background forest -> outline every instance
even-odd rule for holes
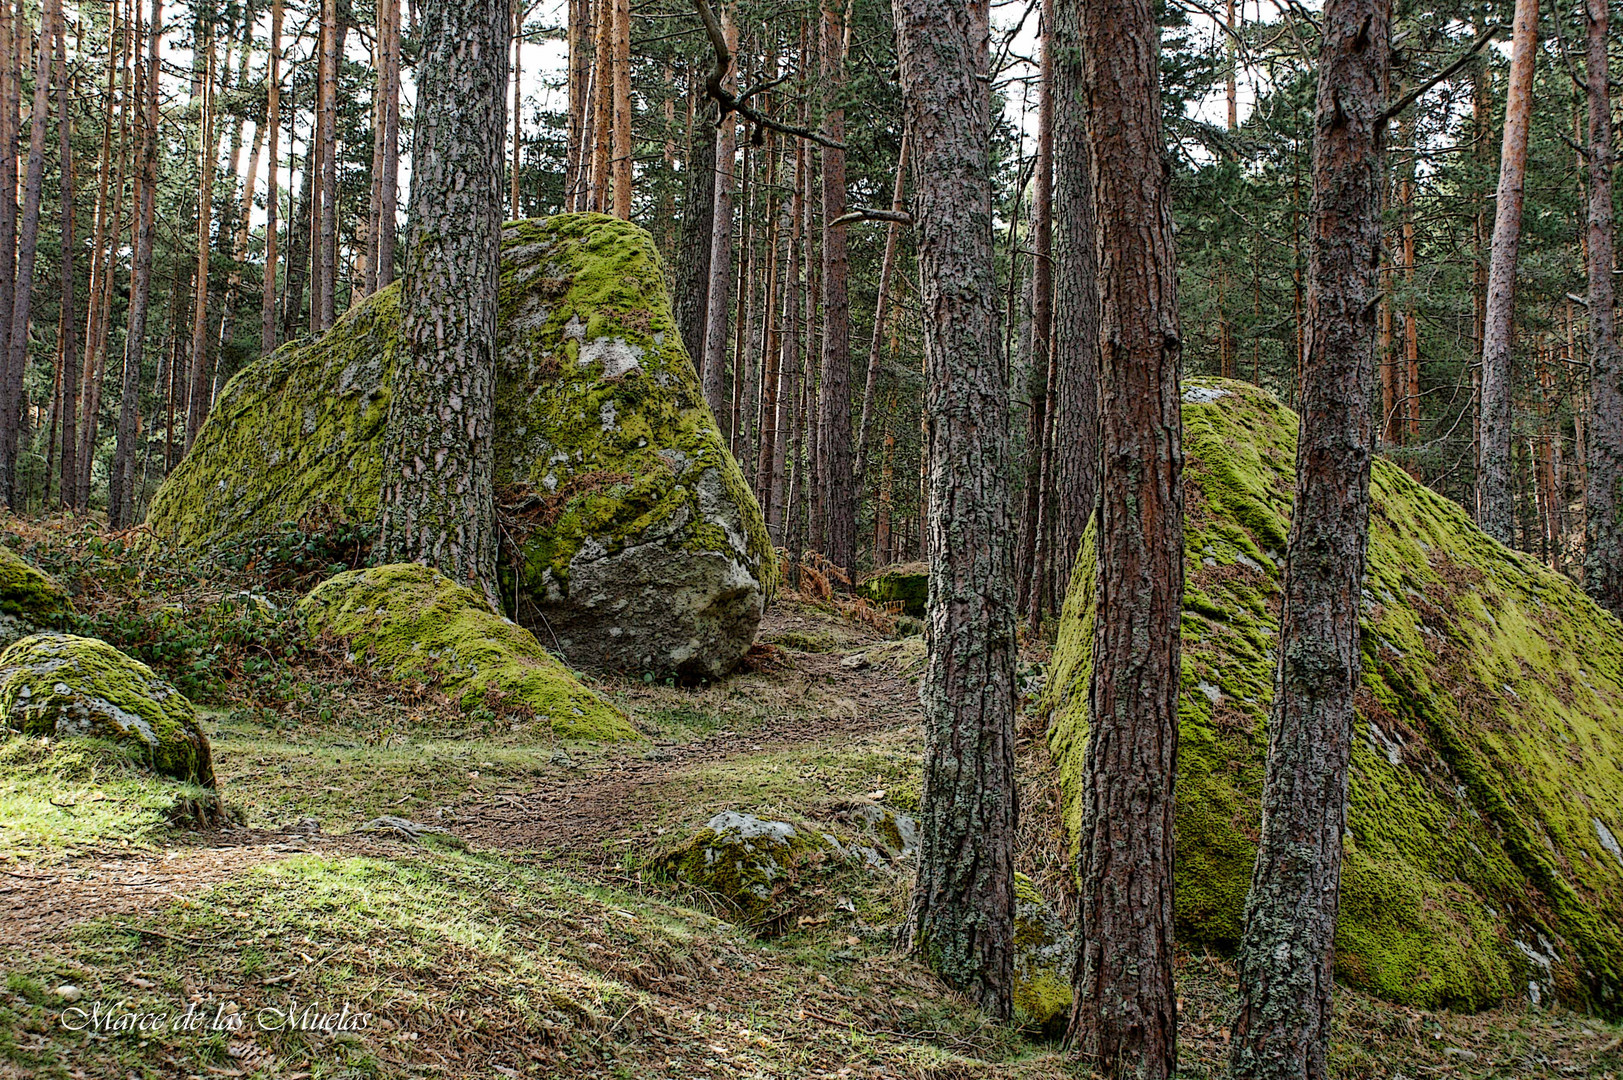
[[[115,3],[7,7],[0,33],[0,187],[16,174],[18,202],[0,200],[0,325],[9,342],[0,407],[0,456],[16,457],[8,494],[15,508],[106,508],[115,524],[139,522],[152,492],[185,452],[224,381],[266,350],[320,330],[396,273],[395,237],[409,175],[415,8],[346,1],[153,6]],[[665,258],[685,338],[724,382],[706,391],[768,514],[775,543],[792,551],[829,551],[828,499],[856,499],[855,570],[919,557],[921,346],[909,229],[880,219],[895,200],[903,146],[890,4],[853,0],[844,8],[748,1],[729,8],[741,87],[764,88],[750,103],[780,124],[824,131],[843,113],[844,154],[749,123],[717,131],[705,87],[716,58],[696,10],[681,0],[530,5],[516,20],[508,185],[512,217],[604,208],[649,228]],[[1244,377],[1295,403],[1303,318],[1315,15],[1299,5],[1185,3],[1163,4],[1163,104],[1173,167],[1185,373]],[[1509,5],[1401,5],[1395,21],[1394,95],[1433,84],[1393,124],[1389,138],[1381,326],[1381,449],[1429,487],[1470,506],[1475,475],[1476,391],[1508,52]],[[1582,12],[1569,3],[1542,11],[1516,296],[1515,427],[1516,545],[1561,570],[1581,566],[1587,384],[1584,326]],[[1042,565],[1044,443],[1052,424],[1045,357],[1033,350],[1034,284],[1049,212],[1036,3],[995,8],[997,255],[1002,347],[1016,411],[1022,581],[1045,581],[1037,607],[1052,609],[1058,583]],[[734,156],[730,210],[718,217],[710,174],[717,147]],[[856,492],[825,492],[824,477],[841,451],[858,459]],[[702,283],[724,273],[725,308],[705,327]],[[822,175],[837,158],[844,185]]]

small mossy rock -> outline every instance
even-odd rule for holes
[[[154,773],[213,787],[214,782],[210,746],[200,728],[194,707],[183,695],[144,664],[98,640],[57,633],[42,633],[19,640],[0,653],[0,712],[8,731],[55,738],[92,738],[117,745]]]
[[[1623,820],[1623,625],[1592,603],[1572,581],[1486,537],[1458,505],[1426,489],[1386,459],[1375,460],[1372,477],[1372,508],[1361,630],[1363,682],[1358,692],[1335,954],[1339,978],[1387,1000],[1420,1007],[1484,1008],[1525,992],[1617,1014],[1623,1007],[1623,857],[1615,840]],[[1184,399],[1186,588],[1183,609],[1176,836],[1175,930],[1182,946],[1230,953],[1237,947],[1256,848],[1274,673],[1281,577],[1293,492],[1298,418],[1270,394],[1244,382],[1189,380]],[[1079,827],[1094,605],[1095,548],[1090,534],[1073,571],[1043,698],[1073,855]]]
[[[1014,957],[1013,1014],[1018,1023],[1042,1029],[1045,1034],[1054,1037],[1063,1035],[1073,1001],[1072,970],[1074,959],[1074,936],[1024,874],[1015,875]]]
[[[0,649],[41,630],[57,625],[62,616],[72,611],[72,605],[67,592],[58,583],[8,548],[0,547]]]
[[[928,593],[928,565],[922,561],[886,567],[873,572],[860,581],[858,587],[859,594],[878,604],[901,603],[903,615],[918,619],[925,615]]]
[[[397,564],[345,572],[326,580],[300,602],[297,612],[313,635],[328,634],[343,640],[357,660],[366,659],[397,679],[436,682],[466,710],[478,708],[494,694],[504,704],[524,706],[564,737],[604,741],[638,738],[624,714],[583,684],[526,629],[492,611],[484,598],[428,567],[417,564]]]
[[[827,853],[840,851],[828,837],[784,821],[771,821],[735,811],[725,811],[714,816],[693,837],[655,858],[655,867],[720,898],[736,909],[745,925],[760,926],[768,922],[783,897],[806,869],[821,862]]]
[[[839,816],[856,830],[856,835],[846,846],[873,868],[889,868],[917,855],[919,843],[918,822],[910,815],[873,802],[860,802]]]
[[[673,319],[656,250],[645,230],[602,214],[573,214],[509,224],[504,231],[494,446],[495,480],[513,550],[504,551],[502,597],[517,597],[514,617],[550,641],[577,667],[695,678],[715,678],[733,667],[749,647],[777,579],[775,556],[760,509],[707,407]],[[221,550],[268,535],[316,510],[369,524],[379,518],[384,431],[390,382],[401,346],[399,285],[365,298],[315,342],[290,344],[243,370],[224,387],[192,450],[155,496],[147,521],[158,539],[188,550]]]

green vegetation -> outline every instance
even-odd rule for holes
[[[1336,953],[1339,978],[1388,1000],[1428,1007],[1483,1008],[1527,991],[1616,1012],[1623,994],[1623,858],[1615,851],[1623,793],[1623,641],[1616,621],[1596,608],[1571,581],[1485,538],[1458,507],[1423,488],[1390,463],[1376,460],[1363,634],[1364,676],[1352,760],[1352,785]],[[1280,572],[1293,486],[1296,418],[1268,393],[1241,382],[1191,380],[1209,392],[1184,405],[1187,533],[1179,774],[1177,932],[1183,945],[1226,952],[1236,945],[1253,860],[1273,672]],[[1086,738],[1086,693],[1092,623],[1092,543],[1075,568],[1044,700],[1074,846],[1077,785]]]
[[[483,598],[432,569],[418,564],[397,564],[343,573],[326,581],[300,602],[298,609],[312,635],[331,635],[345,642],[356,657],[400,680],[437,683],[467,711],[484,710],[499,720],[519,715],[549,723],[561,738],[608,740],[637,737],[623,713],[584,685],[527,630],[493,612]]]
[[[56,738],[92,738],[121,745],[137,760],[159,774],[212,786],[214,781],[208,742],[198,727],[194,706],[178,691],[146,666],[99,640],[49,632],[24,638],[0,653],[0,713],[11,732]]]

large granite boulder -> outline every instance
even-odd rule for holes
[[[0,722],[12,732],[54,738],[93,738],[117,744],[152,772],[213,787],[214,781],[209,743],[198,726],[196,710],[180,692],[142,663],[99,640],[55,633],[44,633],[22,639],[0,652]]]
[[[577,214],[511,224],[504,231],[495,438],[495,476],[505,537],[503,598],[516,598],[514,617],[579,667],[694,678],[716,677],[731,668],[749,647],[776,580],[775,556],[758,505],[720,435],[674,324],[655,248],[644,230],[605,215]],[[242,371],[225,386],[193,449],[156,495],[147,521],[160,540],[191,550],[226,550],[265,536],[316,511],[368,523],[377,520],[389,383],[401,343],[398,285],[362,301],[314,343],[292,343]]]
[[[561,737],[601,740],[637,738],[625,714],[584,685],[527,630],[491,610],[483,597],[428,567],[417,564],[398,564],[342,573],[321,584],[299,603],[298,612],[313,635],[342,639],[356,661],[367,662],[397,679],[437,683],[465,709],[520,710],[550,724]]]
[[[73,610],[67,590],[7,547],[0,547],[0,649],[41,630],[59,625],[63,617]]]
[[[1482,1008],[1515,996],[1562,999],[1615,1014],[1623,1005],[1623,744],[1623,624],[1591,602],[1572,581],[1486,537],[1459,506],[1423,487],[1388,461],[1376,460],[1362,621],[1363,683],[1358,693],[1335,957],[1338,977],[1390,1000],[1422,1007]],[[1237,947],[1256,848],[1274,671],[1282,568],[1294,490],[1297,417],[1267,392],[1241,382],[1191,379],[1184,397],[1186,571],[1176,835],[1176,932],[1181,946],[1225,952]],[[1071,579],[1044,698],[1074,852],[1087,733],[1095,555],[1090,535]]]

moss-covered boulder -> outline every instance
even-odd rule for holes
[[[45,633],[24,638],[0,652],[0,714],[8,731],[54,738],[93,738],[118,745],[154,773],[211,786],[214,781],[209,743],[199,727],[194,707],[181,693],[144,665],[102,641],[65,634]]]
[[[0,649],[42,629],[57,625],[63,615],[71,612],[72,606],[67,591],[50,577],[34,567],[8,548],[0,547]]]
[[[1623,1005],[1623,812],[1623,626],[1594,605],[1571,581],[1487,538],[1456,504],[1429,491],[1386,460],[1376,460],[1362,622],[1363,685],[1358,695],[1336,956],[1338,977],[1393,1001],[1422,1006],[1484,1007],[1515,995],[1554,996],[1616,1013]],[[1185,393],[1186,561],[1176,854],[1176,931],[1185,947],[1230,951],[1238,944],[1258,833],[1282,566],[1293,494],[1297,417],[1266,392],[1244,383],[1194,379]],[[1086,730],[1095,551],[1089,538],[1073,574],[1044,697],[1074,851]]]
[[[506,540],[504,598],[516,597],[515,619],[558,647],[577,667],[712,678],[731,668],[749,647],[776,579],[775,557],[758,505],[710,415],[670,311],[658,257],[646,231],[605,215],[579,214],[511,224],[504,230],[494,466]],[[243,370],[224,388],[192,450],[155,496],[147,521],[159,539],[189,550],[226,549],[272,533],[318,509],[368,523],[377,519],[390,380],[401,344],[398,285],[357,305],[316,342],[289,345]]]
[[[884,567],[863,578],[858,585],[859,594],[872,601],[879,604],[900,603],[902,614],[916,619],[924,617],[928,595],[928,563],[915,562]]]
[[[550,723],[559,736],[595,740],[629,739],[638,737],[623,713],[583,684],[526,629],[492,611],[484,598],[428,567],[417,564],[397,564],[342,573],[322,583],[300,602],[298,612],[312,634],[342,638],[354,658],[373,664],[397,679],[437,683],[466,709],[519,707]]]
[[[1017,1022],[1042,1029],[1046,1034],[1057,1037],[1064,1033],[1073,999],[1072,976],[1075,943],[1074,936],[1025,875],[1016,873],[1015,888],[1013,1011]]]
[[[712,817],[703,828],[681,843],[657,856],[653,865],[658,870],[700,888],[728,904],[738,913],[741,923],[766,929],[803,873],[822,864],[830,854],[844,854],[832,837],[783,821],[766,820],[736,811],[725,811]]]

